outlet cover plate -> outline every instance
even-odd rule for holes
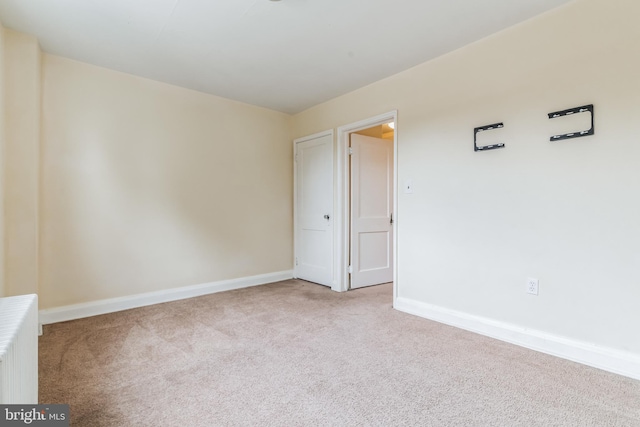
[[[407,179],[405,180],[404,189],[404,193],[407,194],[411,194],[414,192],[413,187],[413,180],[411,179]]]
[[[529,278],[527,279],[526,288],[526,293],[534,295],[538,295],[539,283],[538,279],[536,278]]]

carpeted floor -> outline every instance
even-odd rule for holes
[[[40,341],[40,402],[71,404],[71,426],[177,426],[545,426],[640,426],[640,382],[395,311],[391,306],[391,284],[338,294],[318,285],[291,280],[277,283],[46,326]]]

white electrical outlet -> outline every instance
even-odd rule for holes
[[[526,293],[534,295],[538,295],[539,282],[538,279],[534,278],[528,278],[527,280],[526,289]]]

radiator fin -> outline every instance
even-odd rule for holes
[[[38,404],[38,309],[37,294],[0,298],[0,404]]]

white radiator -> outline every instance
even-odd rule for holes
[[[14,297],[0,298],[0,404],[38,404],[38,308],[37,295],[24,295]]]

